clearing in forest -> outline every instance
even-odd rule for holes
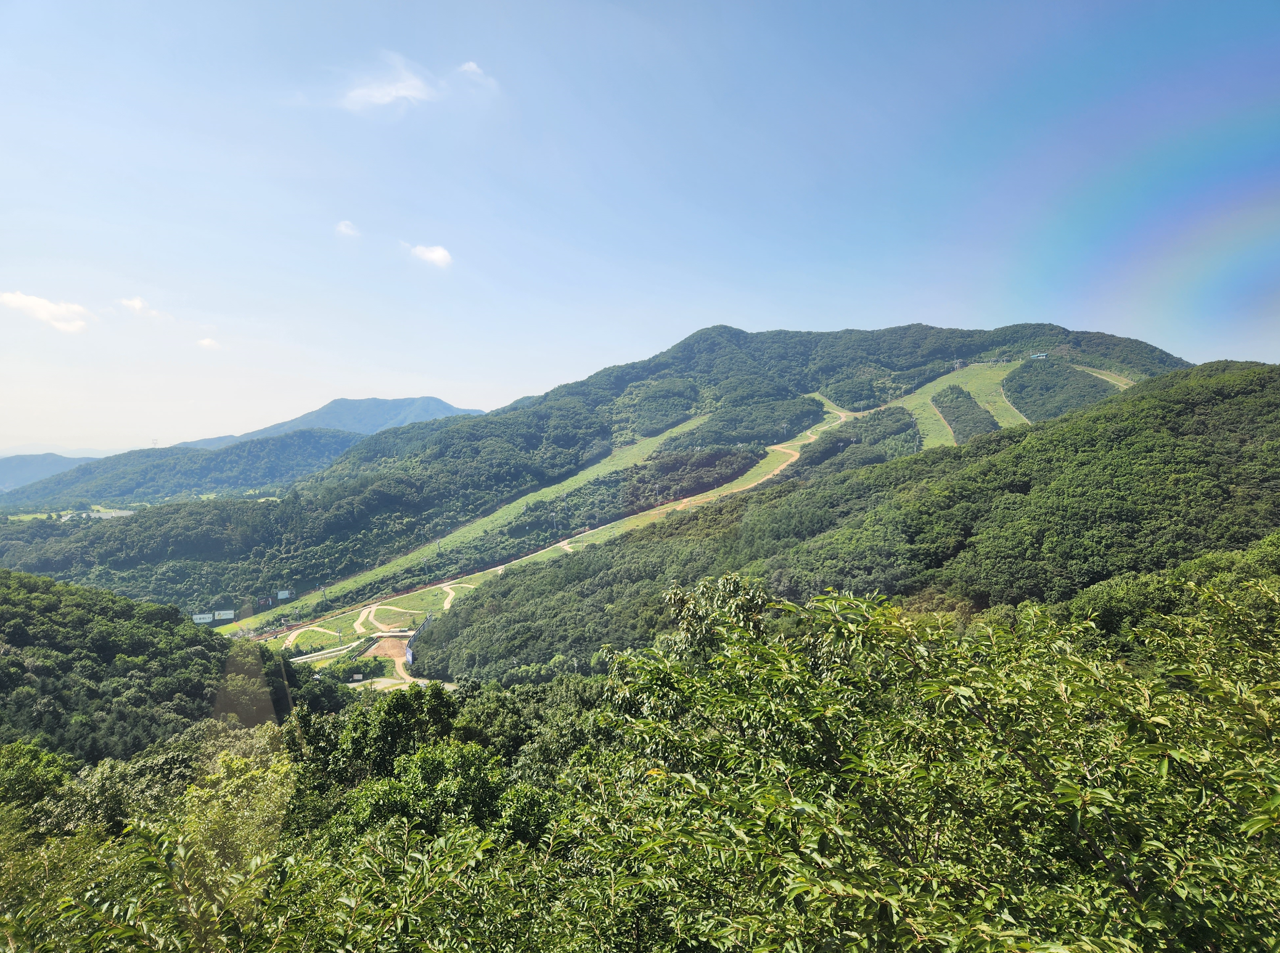
[[[949,386],[958,385],[970,393],[978,404],[988,411],[1002,428],[1025,424],[1027,420],[1006,399],[1000,386],[1005,376],[1022,362],[1011,362],[1003,364],[975,364],[947,374],[918,388],[915,392],[890,403],[905,407],[914,417],[921,436],[924,450],[936,446],[955,446],[955,441],[950,429],[931,401],[934,395]]]
[[[575,546],[601,542],[659,520],[676,511],[684,510],[709,503],[728,495],[749,489],[775,476],[800,456],[801,447],[816,440],[820,433],[861,414],[853,413],[837,406],[821,394],[805,395],[821,401],[827,410],[822,421],[792,440],[771,446],[765,458],[740,477],[712,490],[659,506],[605,525],[574,537],[570,542]],[[545,550],[525,559],[548,558],[556,553]]]
[[[467,524],[437,541],[418,548],[378,567],[352,576],[326,587],[329,602],[337,601],[353,590],[396,575],[421,562],[429,551],[447,551],[469,543],[489,532],[493,532],[518,520],[528,504],[557,498],[591,481],[611,473],[643,462],[667,439],[693,429],[704,421],[706,417],[695,417],[664,432],[617,449],[603,460],[556,484],[530,492],[490,514]],[[312,592],[279,609],[275,609],[220,627],[219,631],[229,633],[281,623],[288,617],[315,607],[322,601],[320,592]]]
[[[1120,390],[1124,390],[1134,385],[1134,381],[1115,373],[1094,368],[1078,365],[1072,365],[1075,369],[1080,370],[1093,375],[1109,382],[1117,386]]]
[[[769,447],[766,457],[744,475],[713,490],[671,502],[557,542],[541,550],[497,567],[445,583],[439,583],[383,601],[372,600],[357,610],[356,634],[375,634],[404,616],[377,616],[378,611],[389,608],[405,614],[448,609],[454,597],[513,564],[528,562],[538,562],[573,551],[576,546],[601,542],[660,519],[671,512],[709,503],[728,494],[744,491],[778,474],[799,456],[799,448],[817,439],[819,433],[858,415],[838,407],[817,393],[811,396],[823,403],[827,411],[822,421],[794,439]],[[644,461],[667,437],[693,429],[705,419],[700,417],[616,451],[602,462],[554,486],[533,492],[442,539],[441,548],[456,540],[468,540],[517,519],[528,501],[554,498],[606,473]],[[413,564],[427,547],[422,548],[383,566],[328,587],[329,598]],[[221,628],[227,633],[267,623],[266,613]],[[319,602],[318,593],[313,593],[289,605],[291,613]],[[330,627],[328,621],[321,617],[307,627]],[[353,610],[344,610],[340,617],[344,619],[353,615]]]

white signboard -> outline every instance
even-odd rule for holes
[[[192,615],[192,621],[196,623],[208,623],[212,622],[214,617],[212,613],[199,613]]]
[[[291,590],[280,590],[277,594],[277,598],[282,600],[291,598],[293,594]]]
[[[223,610],[213,612],[213,618],[216,620],[232,620],[235,616],[235,610]]]

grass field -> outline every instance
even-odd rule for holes
[[[642,462],[667,438],[691,430],[704,421],[706,417],[697,417],[660,434],[616,450],[605,459],[561,482],[525,495],[487,516],[469,523],[435,543],[416,549],[375,569],[358,574],[328,586],[328,596],[331,601],[340,600],[344,594],[369,583],[393,576],[421,561],[426,550],[438,547],[442,553],[516,521],[528,503],[557,498],[597,478]],[[310,593],[279,609],[259,614],[219,628],[223,632],[230,633],[249,628],[268,628],[282,622],[299,611],[315,606],[320,600],[320,593]]]
[[[914,393],[893,402],[904,407],[912,414],[921,436],[923,448],[926,449],[937,446],[951,446],[955,444],[954,438],[944,419],[931,402],[932,395],[938,389],[928,390],[922,388]]]
[[[95,504],[90,507],[90,511],[93,518],[111,518],[132,515],[134,510],[114,509]],[[9,514],[7,518],[16,522],[21,522],[36,519],[46,519],[50,511],[45,510],[38,512]],[[56,519],[64,519],[76,516],[83,511],[73,510],[53,511]],[[6,519],[5,515],[0,515],[0,520]]]
[[[346,642],[354,641],[351,636],[345,637],[338,634],[330,634],[319,628],[312,628],[299,632],[293,644],[302,653],[310,653],[336,647]]]
[[[335,662],[349,658],[349,654],[345,655],[338,655],[328,658],[321,659],[308,663],[317,669],[323,668]],[[390,666],[385,666],[382,671],[384,675]],[[383,660],[388,662],[391,660]]]
[[[414,622],[420,620],[420,616],[409,611],[384,605],[380,605],[373,613],[373,617],[376,622],[395,628],[409,627]]]
[[[915,418],[925,449],[937,446],[954,445],[954,439],[945,421],[931,403],[932,396],[954,383],[968,391],[981,406],[988,410],[1003,429],[1027,423],[1026,419],[1006,400],[1001,389],[1001,381],[1022,362],[1013,362],[1006,364],[975,364],[950,373],[921,387],[912,394],[891,403],[905,407]]]
[[[429,612],[438,613],[442,610],[447,594],[440,587],[433,587],[385,601],[382,605],[396,607],[420,616]]]
[[[1136,382],[1115,373],[1079,365],[1073,365],[1076,369],[1084,371],[1100,378],[1114,384],[1122,390],[1132,386]]]
[[[360,614],[359,609],[346,612],[329,618],[318,624],[327,629],[331,629],[338,632],[344,639],[349,640],[356,637],[360,634],[355,630],[355,624]]]
[[[356,632],[354,625],[360,614],[360,608],[343,612],[338,615],[315,621],[313,625],[337,634],[335,636],[312,630],[292,630],[298,634],[295,644],[304,647],[310,652],[352,641],[363,636]],[[277,649],[281,648],[290,633],[284,633],[266,641],[268,645]],[[373,628],[366,623],[367,630]]]

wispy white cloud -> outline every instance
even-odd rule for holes
[[[410,70],[403,58],[395,54],[386,54],[385,58],[391,68],[390,75],[363,81],[347,92],[340,103],[346,108],[357,111],[371,107],[406,102],[411,104],[438,99],[442,91],[429,77],[425,78]]]
[[[0,293],[0,303],[50,325],[59,331],[66,333],[78,333],[88,324],[85,319],[93,316],[85,308],[77,304],[65,302],[53,302],[46,299],[17,292]]]
[[[419,246],[411,247],[411,254],[420,259],[441,268],[446,268],[452,263],[452,255],[442,246]]]
[[[196,341],[197,345],[204,349],[213,350],[219,350],[221,347],[217,341],[211,338],[206,338]]]
[[[148,307],[145,301],[140,296],[128,299],[122,299],[118,302],[123,305],[132,312],[142,316],[158,319],[169,319],[170,315]]]
[[[457,72],[461,74],[471,82],[490,90],[496,90],[498,85],[496,80],[489,76],[473,61],[469,61],[458,67]]]
[[[347,237],[359,237],[361,233],[351,221],[343,220],[337,224],[336,229],[337,234]]]

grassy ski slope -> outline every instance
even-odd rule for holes
[[[791,440],[770,447],[768,455],[744,475],[710,491],[667,503],[574,536],[506,564],[511,565],[552,559],[586,545],[602,542],[660,519],[676,511],[710,503],[729,494],[746,490],[778,474],[799,456],[800,448],[816,439],[819,433],[855,416],[816,393],[809,395],[823,402],[827,411],[823,421]],[[356,615],[391,622],[391,615],[379,619],[378,612],[387,609],[418,613],[446,611],[454,596],[475,588],[504,570],[506,565],[446,582],[436,583],[404,595],[383,600],[368,600],[355,609],[343,608],[293,631],[300,642],[305,638],[308,645],[341,644],[336,632],[341,624],[349,626]],[[664,438],[691,429],[705,418],[697,418],[657,436],[622,449],[599,464],[559,484],[528,495],[487,517],[464,527],[442,541],[442,545],[460,538],[469,539],[518,515],[526,502],[554,497],[603,474],[644,460]],[[329,587],[330,597],[373,579],[416,558],[421,548],[395,562]],[[230,632],[249,628],[268,627],[275,616],[265,613],[222,627],[221,631]],[[294,612],[298,606],[317,603],[314,593],[289,605]],[[284,633],[270,640],[273,645],[284,646],[291,637]]]
[[[970,393],[979,405],[989,411],[1003,429],[1028,422],[1005,398],[1000,385],[1005,376],[1022,362],[1012,362],[1000,364],[974,364],[943,376],[921,387],[914,393],[891,403],[903,406],[912,414],[921,433],[924,448],[956,444],[949,428],[930,400],[933,396],[950,385],[958,385]]]
[[[437,548],[444,552],[516,521],[528,503],[557,498],[593,480],[615,471],[641,463],[652,454],[665,439],[693,429],[707,418],[697,417],[661,433],[616,450],[603,460],[556,484],[529,493],[482,518],[469,523],[438,541],[416,549],[376,568],[347,578],[327,587],[328,598],[331,602],[340,600],[347,593],[361,586],[392,576],[422,560],[426,551]],[[222,632],[232,633],[246,629],[269,627],[285,617],[314,606],[321,601],[321,594],[313,591],[282,608],[263,612],[220,628]]]

